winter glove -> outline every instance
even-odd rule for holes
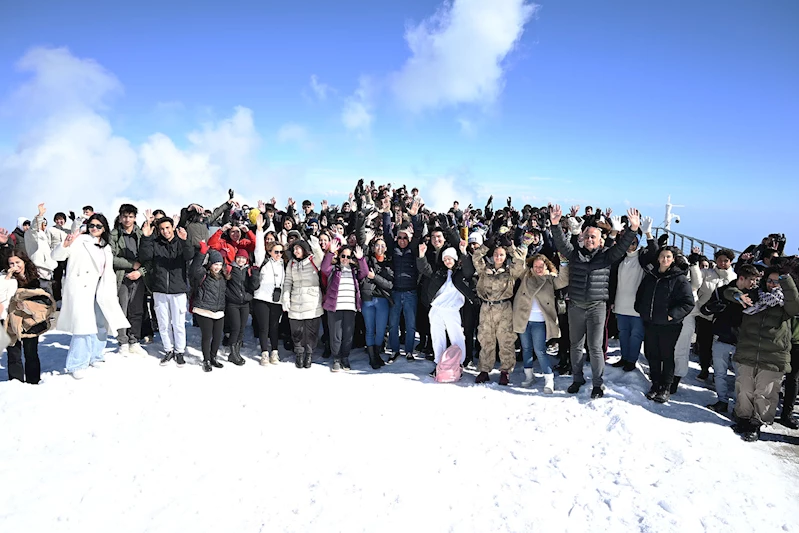
[[[489,248],[493,248],[497,246],[498,236],[495,232],[494,234],[486,240],[484,244]]]
[[[611,216],[610,219],[611,226],[613,231],[619,232],[623,230],[623,222],[622,224],[621,216]]]
[[[647,217],[642,217],[641,222],[641,229],[644,234],[648,234],[651,233],[652,228],[653,224],[653,220],[651,217],[645,216]]]
[[[499,239],[499,242],[502,247],[511,247],[513,244],[511,237],[509,232],[505,232]]]
[[[232,188],[228,190],[229,200],[232,200],[234,196],[234,191]]]
[[[209,249],[209,248],[208,244],[204,241],[200,241],[199,244],[199,250],[202,255],[206,255],[208,253]]]
[[[69,217],[71,221],[75,221],[76,217],[74,211],[69,211]]]
[[[566,220],[571,234],[576,235],[580,234],[582,228],[582,224],[578,221],[576,217],[570,217],[566,219]]]

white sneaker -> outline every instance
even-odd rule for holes
[[[81,380],[85,377],[86,373],[85,369],[79,369],[81,370],[76,370],[71,373],[72,377],[77,380]]]
[[[554,394],[554,374],[544,374],[545,385],[543,391],[546,394]]]
[[[119,345],[117,352],[119,355],[126,356],[130,354],[130,348],[129,344],[125,343],[123,343]]]
[[[143,349],[140,343],[133,343],[128,345],[129,354],[133,355],[146,356],[148,354],[144,348]]]
[[[521,381],[521,386],[527,388],[531,387],[535,379],[534,373],[532,368],[524,368],[525,380]]]
[[[280,363],[279,353],[278,350],[273,350],[269,358],[270,363],[275,365]]]
[[[260,365],[262,366],[266,366],[270,364],[270,360],[269,353],[268,351],[262,351],[261,354]]]

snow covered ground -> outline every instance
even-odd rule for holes
[[[564,393],[571,378],[556,378],[556,395],[541,394],[542,379],[530,390],[493,384],[476,386],[470,374],[457,384],[437,384],[427,376],[433,363],[400,361],[375,373],[361,350],[354,351],[352,373],[331,374],[318,354],[310,370],[297,370],[289,358],[278,366],[259,367],[252,338],[247,338],[247,364],[202,373],[197,350],[190,347],[185,368],[158,367],[157,342],[146,347],[152,356],[119,357],[110,342],[106,363],[79,382],[62,373],[69,337],[53,331],[40,341],[45,381],[39,386],[0,382],[0,479],[4,488],[0,506],[1,532],[337,532],[643,531],[652,532],[799,531],[799,436],[774,428],[758,443],[746,444],[730,431],[728,420],[701,407],[714,398],[692,380],[665,406],[644,399],[648,384],[641,370],[627,374],[608,366],[606,398],[590,402],[588,386],[577,396]],[[189,346],[199,346],[199,330],[189,327]],[[512,383],[522,381],[519,369]]]

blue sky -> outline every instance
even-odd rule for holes
[[[619,211],[632,204],[661,221],[666,196],[683,205],[680,231],[739,249],[772,231],[786,232],[792,252],[799,243],[793,210],[799,172],[799,2],[747,2],[539,1],[536,8],[523,0],[390,1],[288,2],[198,2],[188,5],[143,1],[124,6],[106,2],[32,2],[0,6],[0,180],[27,184],[11,188],[0,202],[0,223],[8,226],[43,198],[56,211],[91,203],[110,211],[122,199],[174,208],[193,199],[211,205],[232,185],[249,201],[274,195],[339,201],[358,177],[420,186],[428,203],[485,202],[486,195],[513,196],[537,205],[550,201],[610,206]]]

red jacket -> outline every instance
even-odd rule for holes
[[[246,236],[242,237],[239,241],[235,243],[219,229],[210,238],[208,244],[209,247],[218,251],[221,253],[227,264],[231,264],[235,262],[236,253],[240,249],[244,249],[250,254],[254,253],[255,245],[255,236],[252,231],[248,231]]]

